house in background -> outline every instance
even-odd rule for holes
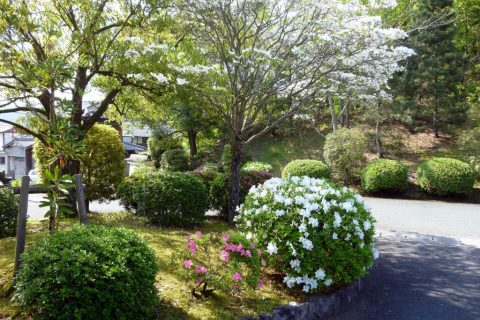
[[[148,149],[147,143],[148,139],[152,134],[151,128],[145,127],[137,127],[130,123],[125,123],[123,126],[123,133],[122,140],[124,144],[125,150],[128,155],[144,152]]]
[[[32,136],[19,133],[16,128],[10,127],[3,127],[0,132],[0,149],[1,147],[0,156],[0,171],[5,171],[7,175],[13,178],[18,178],[28,174],[28,172],[34,168],[35,162],[32,151],[34,138]]]

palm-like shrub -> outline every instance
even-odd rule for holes
[[[261,185],[251,189],[240,209],[240,213],[236,218],[237,225],[247,238],[263,245],[272,267],[285,274],[284,283],[290,288],[299,285],[306,293],[333,285],[348,285],[366,273],[367,268],[371,265],[375,254],[373,246],[374,236],[373,217],[365,207],[361,197],[345,187],[339,187],[322,179],[294,176],[285,180],[273,178]]]
[[[407,186],[408,173],[407,168],[397,161],[386,159],[379,159],[367,165],[362,172],[362,180],[361,178],[362,187],[365,191],[374,193],[377,192],[382,192],[403,191]]]
[[[286,179],[291,176],[307,176],[313,178],[330,178],[330,171],[327,165],[322,162],[318,160],[303,159],[305,160],[296,160],[292,161],[285,166],[282,172],[282,178]]]
[[[150,319],[153,314],[157,299],[155,280],[158,267],[154,253],[141,238],[134,233],[125,229],[96,226],[78,226],[68,231],[62,231],[46,237],[29,247],[22,257],[22,265],[16,277],[16,298],[22,305],[30,307],[39,318],[54,319]]]
[[[434,158],[424,162],[417,168],[417,181],[420,187],[429,193],[441,195],[454,194],[468,194],[472,192],[475,181],[476,175],[475,171],[466,163],[456,159],[446,158]]]

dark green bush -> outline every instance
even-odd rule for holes
[[[212,184],[218,176],[224,176],[218,171],[220,171],[217,165],[209,163],[207,163],[202,166],[191,172],[192,175],[198,177],[203,182],[206,187],[207,191],[211,190],[210,189]],[[212,206],[212,202],[209,196],[209,205]]]
[[[424,162],[417,168],[417,182],[422,189],[429,193],[441,195],[454,194],[468,194],[472,192],[476,175],[474,170],[466,163],[456,159],[446,158],[434,158]]]
[[[380,159],[372,162],[364,168],[361,179],[362,187],[366,192],[379,192],[400,191],[404,190],[407,186],[408,173],[407,168],[398,161],[384,159]]]
[[[11,236],[14,236],[16,232],[17,219],[18,211],[18,205],[17,200],[13,193],[11,189],[4,187],[0,187],[0,238]]]
[[[155,279],[158,269],[155,254],[141,238],[133,232],[120,228],[111,228],[92,226],[77,226],[68,231],[62,231],[46,237],[29,247],[22,257],[22,265],[16,277],[16,298],[22,305],[31,307],[40,318],[53,319],[150,319],[154,312],[154,308],[158,300],[155,285]]]
[[[260,171],[271,172],[273,171],[273,167],[269,164],[264,162],[252,161],[248,161],[250,162],[246,162],[241,168],[241,171],[244,172],[258,172]]]
[[[190,174],[178,172],[163,172],[159,171],[151,175],[146,175],[139,177],[134,176],[125,178],[119,188],[117,193],[121,202],[127,209],[132,211],[137,215],[146,217],[152,224],[159,225],[171,225],[188,226],[200,223],[204,218],[204,214],[208,206],[208,192],[203,182],[198,178]]]
[[[322,162],[317,160],[312,160],[307,159],[303,160],[296,160],[292,161],[285,166],[282,172],[282,178],[286,179],[290,176],[307,176],[313,178],[326,178],[326,179],[330,178],[330,171],[327,165]]]
[[[168,133],[161,134],[156,134],[148,139],[147,143],[148,147],[149,153],[157,169],[160,165],[161,158],[164,152],[168,150],[177,149],[182,147],[180,139],[176,136]]]
[[[189,169],[189,158],[184,149],[172,149],[172,150],[168,150],[163,153],[161,159],[160,165],[161,169],[172,171],[185,171]]]
[[[210,200],[212,207],[221,211],[221,213],[225,215],[228,211],[229,203],[229,196],[231,188],[231,178],[230,174],[220,174],[211,182],[210,191]],[[257,172],[242,172],[240,178],[240,203],[243,203],[244,200],[249,191],[252,186],[260,184],[273,177],[273,173],[262,171]]]

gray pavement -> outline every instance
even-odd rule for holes
[[[420,201],[366,198],[366,203],[372,208],[372,212],[377,220],[377,246],[380,252],[380,257],[375,263],[369,274],[363,281],[364,286],[359,299],[352,306],[350,310],[333,318],[340,320],[374,320],[378,319],[395,320],[468,320],[480,319],[480,205],[442,202],[436,201]]]

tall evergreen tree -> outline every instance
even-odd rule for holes
[[[453,0],[421,0],[416,3],[413,20],[413,25],[421,26],[423,21],[434,21],[443,19],[443,23],[429,27],[413,29],[408,40],[408,46],[414,49],[416,54],[405,63],[405,70],[402,74],[394,83],[394,87],[396,94],[396,101],[411,113],[414,122],[428,121],[433,129],[435,137],[439,137],[439,131],[449,125],[461,123],[465,120],[467,108],[464,99],[459,90],[463,75],[463,56],[454,43],[457,30],[453,22],[454,20]]]

